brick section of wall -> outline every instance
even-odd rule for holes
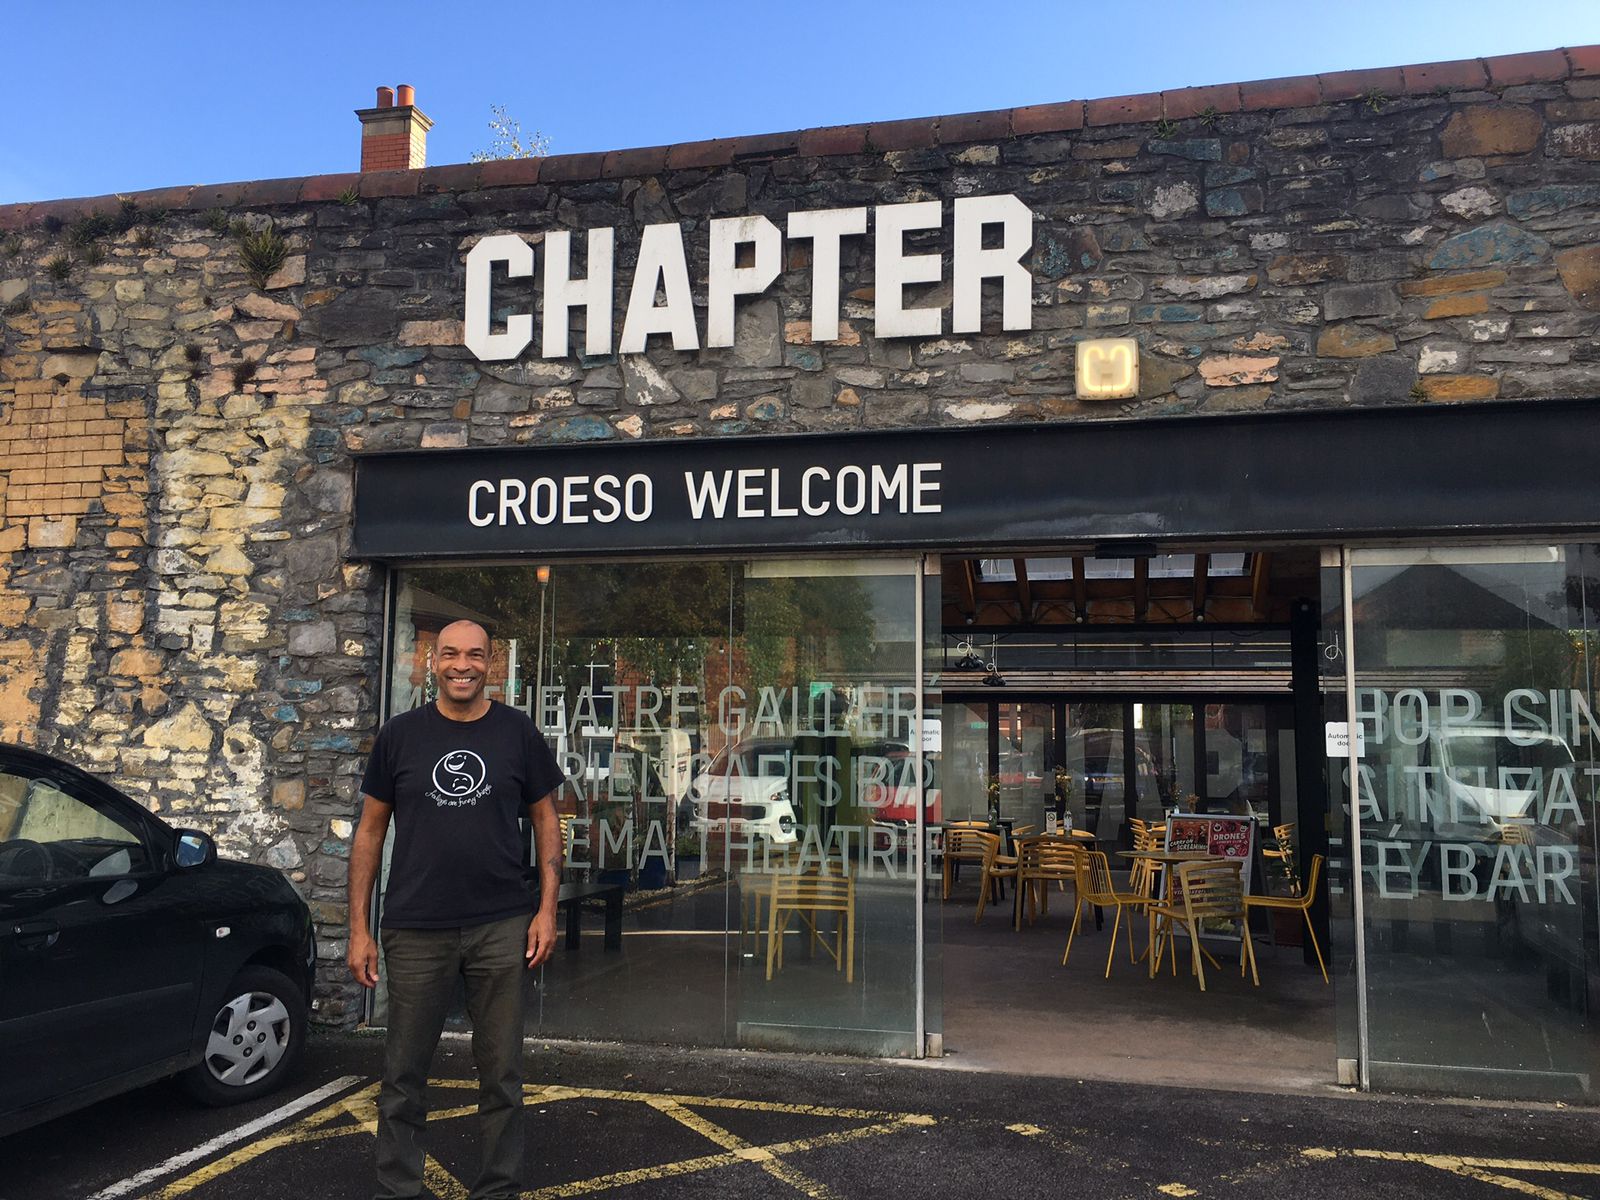
[[[0,508],[0,531],[27,518],[82,515],[103,496],[107,468],[125,466],[124,443],[126,422],[108,417],[105,401],[84,398],[76,387],[62,388],[47,381],[17,383],[14,403],[0,421],[0,475],[6,482]]]
[[[361,171],[370,171],[404,169],[413,166],[412,158],[414,151],[413,140],[408,134],[370,134],[363,137],[361,143]]]

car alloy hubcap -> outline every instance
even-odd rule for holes
[[[212,1077],[227,1086],[246,1086],[272,1072],[285,1053],[290,1039],[292,1023],[288,1010],[276,996],[265,992],[252,992],[235,997],[222,1006],[215,1019],[207,1044],[205,1060]]]

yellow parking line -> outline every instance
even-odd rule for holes
[[[551,1104],[575,1099],[642,1103],[687,1126],[719,1147],[720,1152],[525,1192],[523,1200],[558,1200],[640,1183],[751,1162],[813,1200],[834,1200],[830,1188],[782,1160],[782,1156],[935,1124],[935,1117],[923,1114],[616,1089],[570,1087],[562,1084],[527,1084],[524,1089],[526,1104]],[[143,1200],[175,1200],[274,1150],[376,1132],[378,1083],[373,1083],[321,1108],[281,1131],[239,1148],[146,1196]],[[872,1124],[763,1146],[746,1141],[694,1110],[713,1109],[859,1120]],[[441,1200],[466,1200],[467,1188],[430,1155],[425,1161],[425,1182]],[[474,1115],[476,1105],[460,1105],[432,1111],[429,1122]],[[459,1091],[477,1088],[476,1079],[432,1079],[430,1088]],[[339,1117],[349,1117],[351,1123],[331,1124]]]
[[[649,1102],[651,1107],[669,1116],[715,1143],[735,1152],[744,1160],[757,1163],[768,1174],[814,1200],[832,1200],[833,1194],[826,1186],[780,1160],[770,1149],[756,1146],[685,1107],[677,1101],[662,1098]]]
[[[337,1117],[351,1111],[350,1106],[362,1097],[375,1094],[378,1085],[374,1084],[353,1096],[342,1098],[309,1115],[283,1131],[242,1147],[147,1195],[143,1200],[175,1200],[198,1187],[235,1169],[274,1149],[327,1136],[340,1136],[344,1131],[322,1131],[321,1127]]]
[[[1504,1171],[1549,1172],[1563,1174],[1600,1175],[1600,1163],[1579,1163],[1536,1160],[1447,1155],[1363,1149],[1344,1150],[1309,1148],[1301,1152],[1306,1157],[1325,1160],[1343,1155],[1370,1160],[1413,1163],[1472,1179],[1543,1200],[1583,1200],[1583,1198],[1524,1179],[1498,1173]]]

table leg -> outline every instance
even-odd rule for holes
[[[622,926],[623,898],[620,890],[605,896],[605,920],[604,947],[607,951],[620,950],[622,943]]]

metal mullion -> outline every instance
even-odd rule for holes
[[[1347,545],[1341,548],[1342,604],[1346,653],[1345,686],[1348,763],[1350,782],[1347,792],[1351,818],[1350,831],[1355,933],[1358,1036],[1358,1077],[1361,1090],[1370,1090],[1370,1047],[1365,942],[1364,898],[1359,790],[1359,723],[1357,718],[1356,699],[1352,553]]]

